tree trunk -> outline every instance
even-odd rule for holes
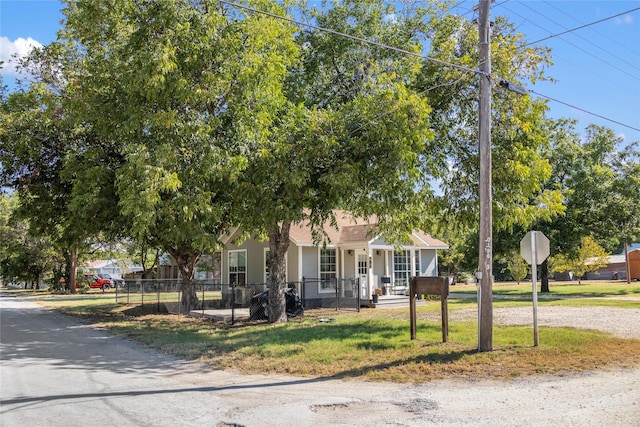
[[[200,308],[199,304],[200,304],[193,281],[195,266],[200,256],[200,253],[193,253],[181,252],[177,250],[170,251],[170,253],[176,262],[181,276],[182,282],[181,313],[188,313],[193,310]]]
[[[631,283],[631,276],[629,260],[628,242],[626,238],[624,244],[625,265],[627,281],[627,285]]]
[[[67,287],[70,293],[73,294],[77,293],[76,286],[77,279],[78,261],[78,252],[79,252],[77,248],[71,248],[69,252],[69,275],[67,283]]]
[[[286,283],[286,268],[285,255],[289,246],[289,234],[291,222],[285,221],[279,225],[277,223],[269,232],[269,246],[270,250],[269,275],[269,322],[274,323],[287,322],[285,293]]]
[[[541,292],[544,293],[548,293],[550,292],[549,287],[549,278],[548,263],[548,259],[546,259],[541,265]]]

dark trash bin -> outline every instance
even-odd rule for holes
[[[265,291],[252,297],[250,307],[250,320],[268,320],[269,316],[269,304],[268,299],[269,291]],[[298,317],[304,315],[304,308],[295,288],[288,288],[285,290],[286,312],[288,318]]]

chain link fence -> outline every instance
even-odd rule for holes
[[[125,279],[117,281],[116,289],[116,303],[129,304],[138,304],[143,307],[151,307],[155,306],[158,312],[165,311],[180,314],[181,307],[180,303],[182,296],[182,279]],[[221,284],[210,280],[194,280],[194,288],[199,299],[201,309],[212,308],[218,308],[221,297]]]
[[[325,279],[313,278],[303,278],[303,282],[299,282],[301,299],[305,308],[334,308],[337,310],[345,310],[352,309],[360,312],[361,300],[359,289],[359,280],[355,278],[344,279],[340,278]]]
[[[335,310],[355,310],[359,312],[361,301],[359,289],[359,281],[355,279],[343,279],[335,278],[327,280],[312,278],[303,278],[302,282],[288,282],[285,294],[288,316],[298,316],[304,309],[317,308],[335,308]],[[217,283],[213,281],[201,281],[196,280],[193,284],[200,303],[196,310],[204,310],[223,309],[249,308],[252,320],[258,320],[268,316],[268,283],[238,285]],[[116,303],[141,305],[143,307],[156,308],[157,312],[181,313],[182,283],[181,279],[127,279],[118,281],[116,288]]]

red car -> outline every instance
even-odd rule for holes
[[[96,289],[102,289],[103,291],[112,287],[112,281],[109,279],[101,278],[94,274],[85,274],[83,279],[83,283],[84,282],[88,284],[89,288]],[[61,279],[60,283],[64,285],[66,283],[65,279]],[[76,288],[80,288],[80,283],[76,283]]]
[[[94,274],[85,274],[84,281],[88,283],[90,288],[95,288],[104,290],[112,287],[112,283],[110,279],[102,278]]]

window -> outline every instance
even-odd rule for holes
[[[411,274],[412,267],[411,262],[410,251],[404,250],[406,251],[394,251],[394,286],[408,286],[408,281]]]
[[[358,253],[358,272],[359,276],[365,276],[368,274],[368,270],[367,261],[368,256],[369,255],[360,253],[359,255]]]
[[[199,280],[216,283],[221,283],[221,252],[216,252],[211,255],[202,255],[196,265],[196,271],[195,269],[194,279]]]
[[[336,277],[337,266],[336,261],[336,249],[320,249],[320,277],[321,281],[320,283],[319,292],[331,292],[335,291],[334,280]]]
[[[420,256],[420,250],[415,250],[415,260],[414,265],[415,271],[414,276],[421,276]]]
[[[246,250],[240,251],[229,251],[229,284],[234,284],[242,285],[246,284],[247,260]]]

